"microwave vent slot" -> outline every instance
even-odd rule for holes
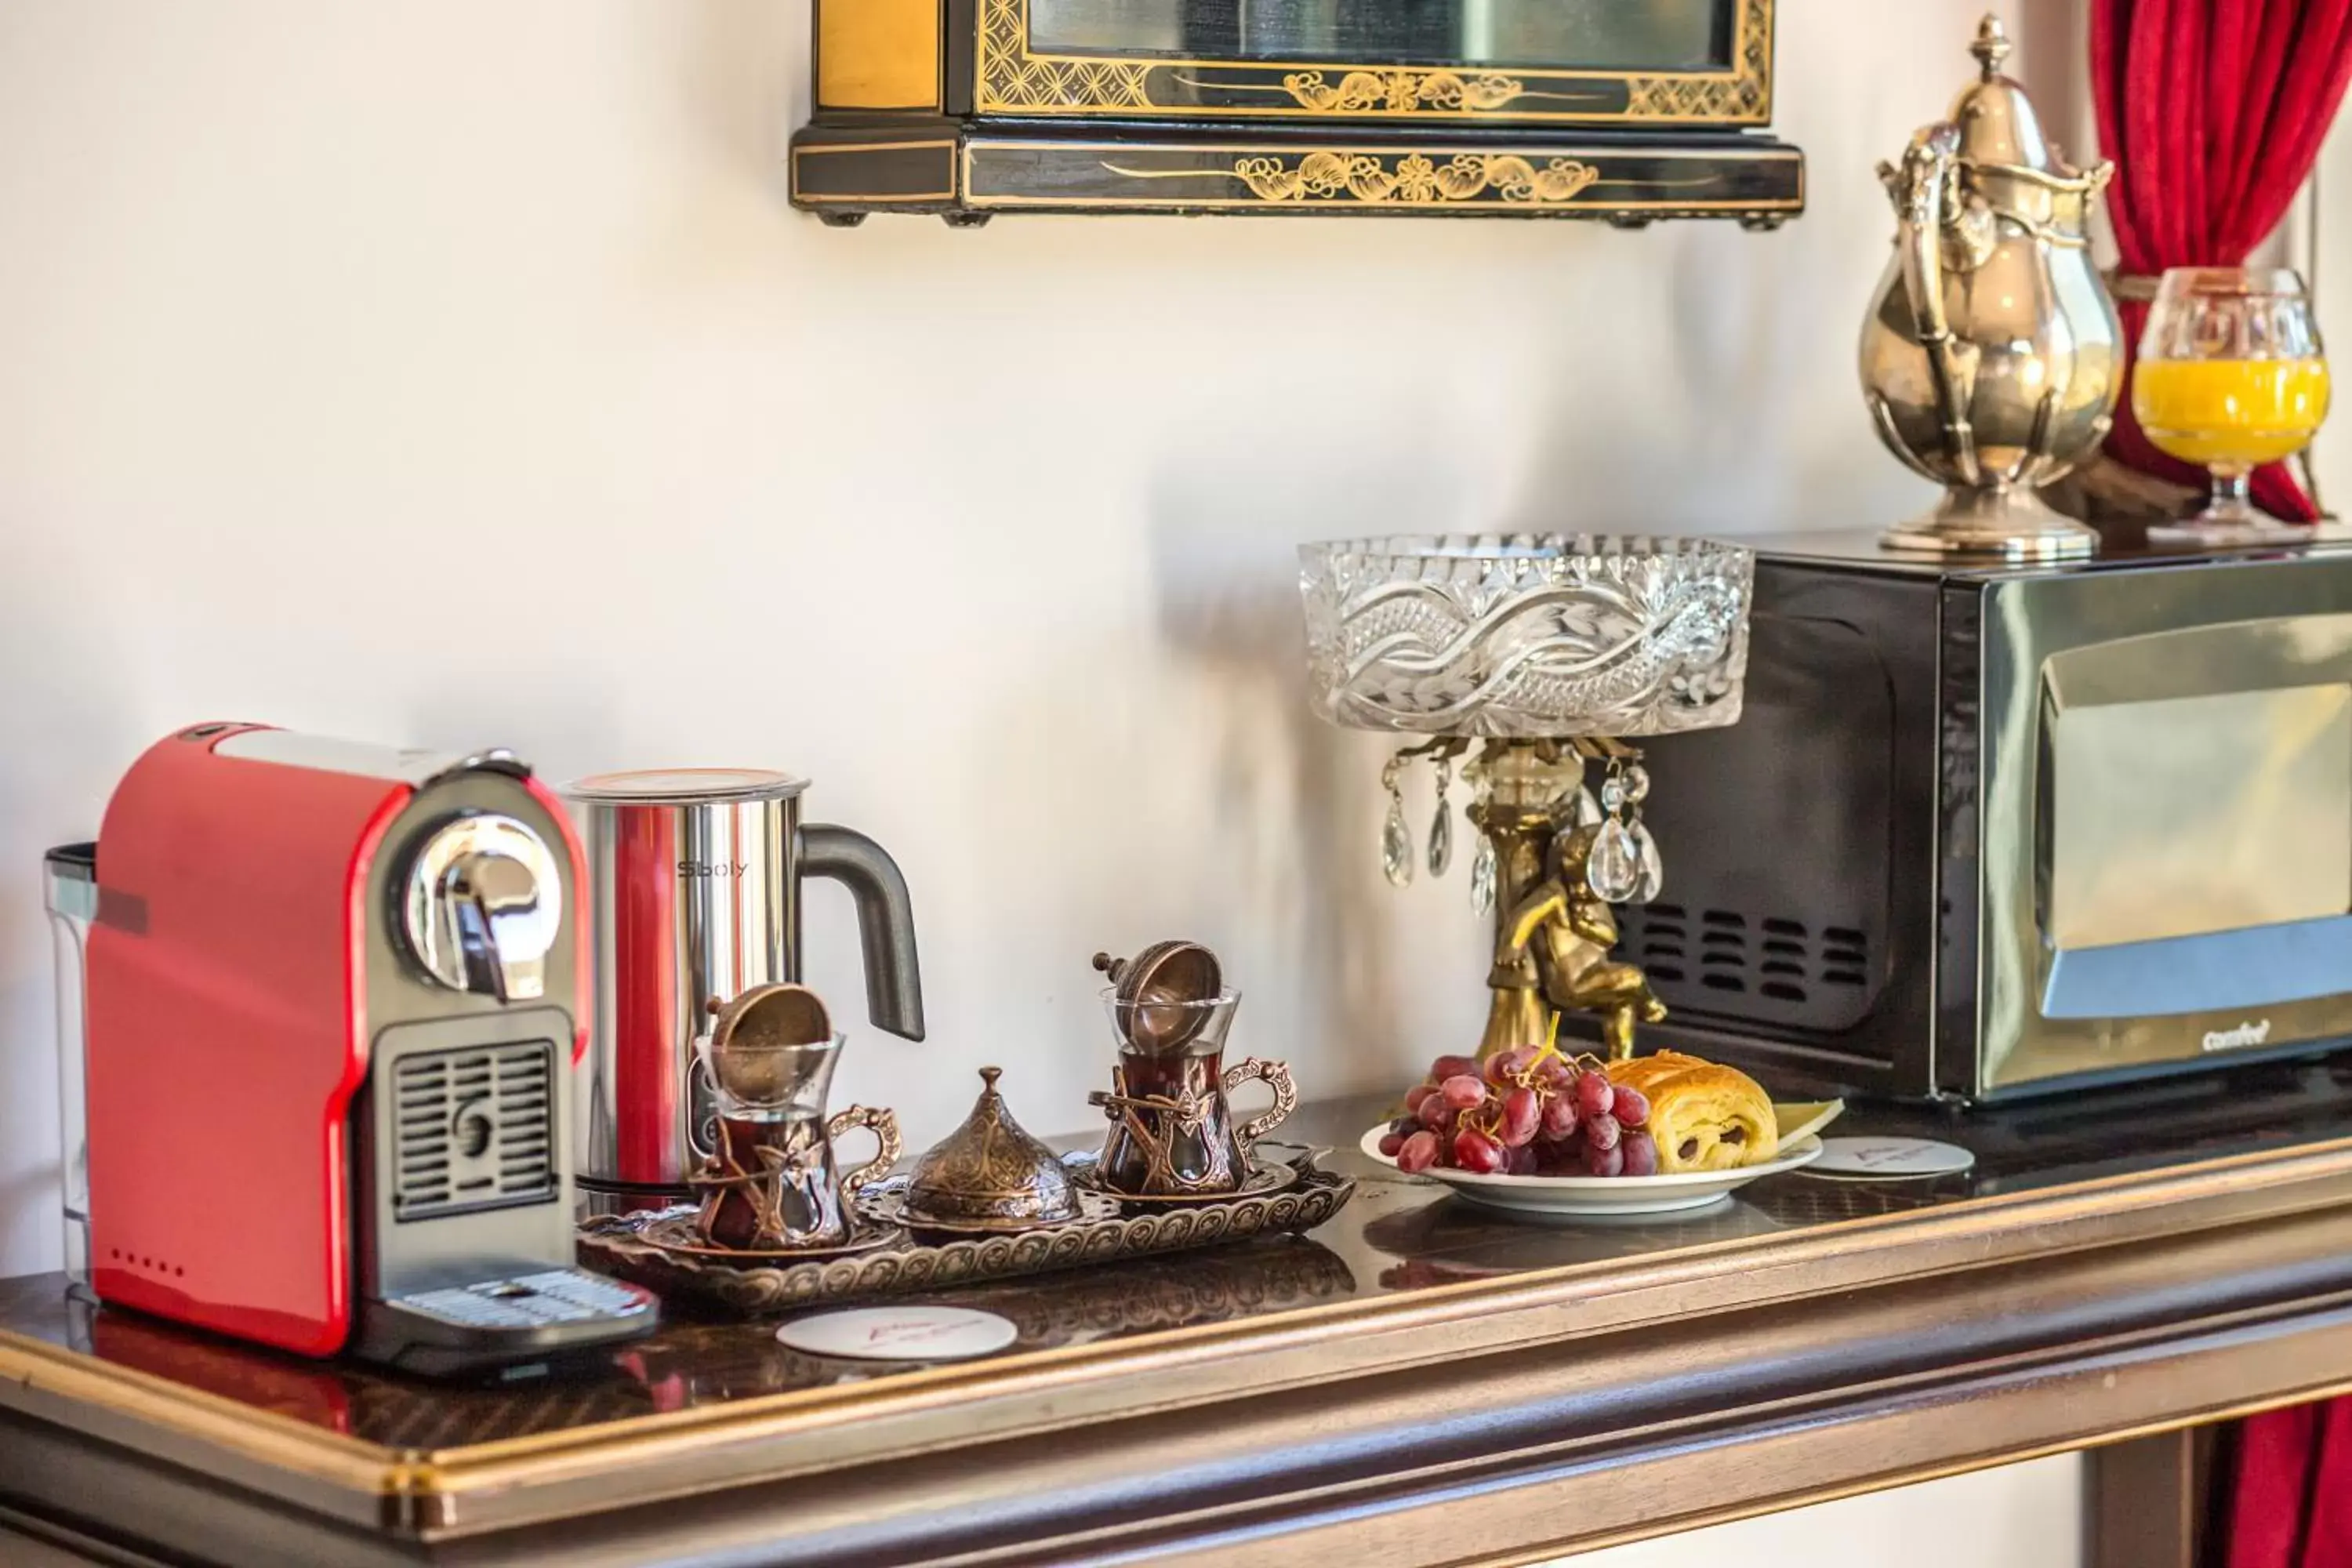
[[[1825,1013],[1849,1014],[1856,999],[1853,994],[1870,985],[1871,946],[1865,931],[1844,925],[1812,926],[1783,914],[1754,918],[1737,910],[1655,903],[1620,910],[1620,956],[1643,967],[1668,1007],[1751,1021],[1822,1027]]]
[[[551,1200],[556,1195],[554,1047],[548,1041],[534,1041],[416,1054],[400,1059],[394,1071],[394,1211],[402,1221]]]

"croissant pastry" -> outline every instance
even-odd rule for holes
[[[1660,1173],[1728,1170],[1772,1160],[1778,1152],[1777,1121],[1768,1096],[1757,1082],[1739,1070],[1679,1053],[1662,1051],[1646,1057],[1608,1063],[1606,1072],[1611,1082],[1637,1089],[1650,1103],[1648,1128],[1655,1142]]]

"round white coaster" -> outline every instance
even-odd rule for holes
[[[775,1339],[789,1348],[822,1356],[894,1361],[925,1361],[959,1359],[996,1353],[1014,1343],[1018,1332],[1013,1321],[993,1313],[951,1307],[912,1305],[835,1311],[795,1320],[776,1329]]]
[[[1899,1179],[1957,1174],[1971,1169],[1976,1157],[1966,1148],[1936,1141],[1897,1137],[1836,1137],[1822,1140],[1822,1153],[1807,1168],[1805,1173],[1855,1179]]]

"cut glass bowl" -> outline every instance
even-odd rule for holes
[[[1729,724],[1740,716],[1754,554],[1744,548],[1696,539],[1580,534],[1397,537],[1315,543],[1300,549],[1311,679],[1318,710],[1339,725],[1400,733],[1513,739],[1648,736]]]

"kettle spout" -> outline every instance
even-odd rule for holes
[[[838,880],[849,890],[855,901],[866,986],[868,1016],[875,1026],[910,1040],[923,1040],[926,1027],[911,906],[904,877],[886,850],[866,836],[837,826],[811,824],[799,829],[802,875]]]

